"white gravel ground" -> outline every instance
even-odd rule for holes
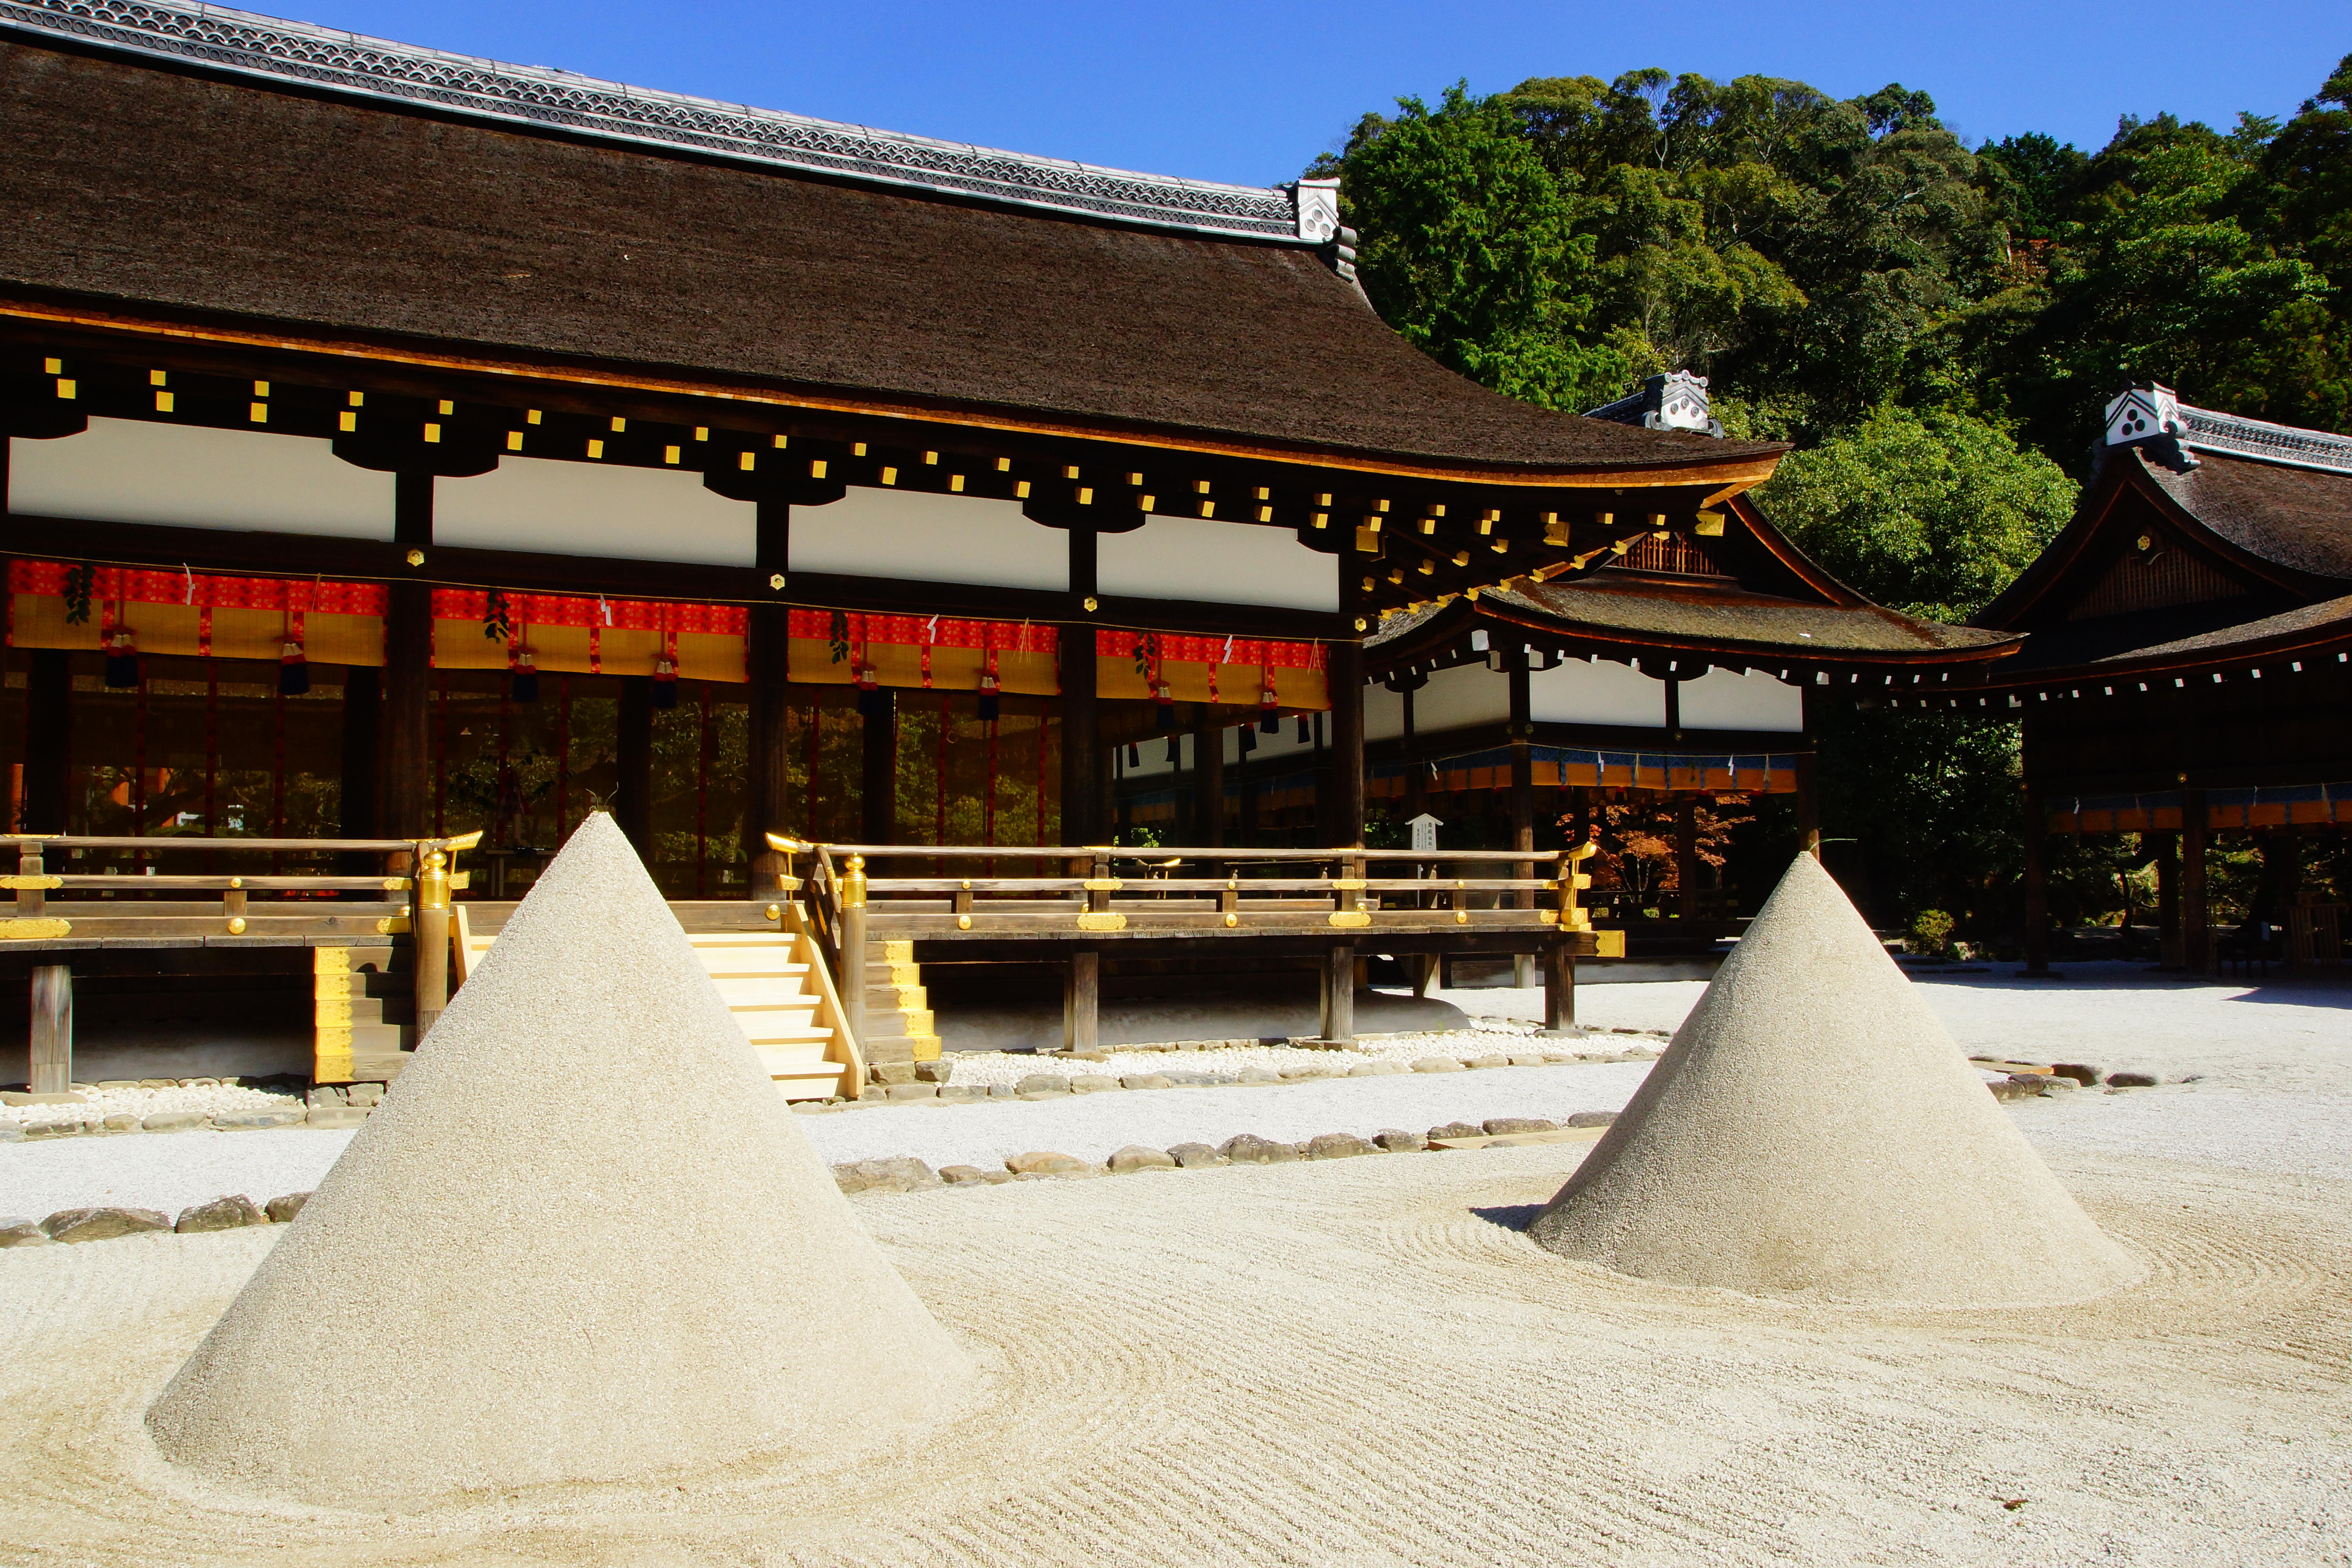
[[[1981,976],[1923,976],[1930,1005],[1970,1052],[2154,1072],[2164,1088],[2018,1102],[2011,1108],[2031,1138],[2047,1149],[2189,1158],[2248,1168],[2352,1179],[2352,975],[2339,982],[2190,983],[2124,963],[2077,966],[2057,981],[2024,982],[2004,968]],[[1575,1110],[1620,1109],[1648,1068],[1635,1062],[1327,1080],[1275,1086],[1128,1091],[1040,1101],[898,1105],[808,1117],[800,1122],[827,1161],[913,1154],[931,1163],[993,1163],[1011,1153],[1048,1149],[1097,1161],[1122,1145],[1219,1141],[1244,1131],[1289,1142],[1328,1131],[1369,1132],[1509,1115],[1559,1119]],[[119,1135],[0,1146],[0,1215],[38,1216],[69,1205],[119,1203],[172,1211],[231,1192],[266,1199],[312,1187],[347,1143],[349,1132],[295,1128],[264,1131]],[[1705,988],[1695,982],[1580,987],[1586,1026],[1671,1029]],[[1474,1016],[1536,1018],[1541,994],[1482,988],[1446,994]],[[1134,1067],[1013,1058],[1033,1070],[1146,1071],[1195,1062],[1212,1053],[1133,1054]],[[1585,1041],[1585,1049],[1642,1048],[1654,1040]],[[656,1113],[617,1102],[614,1114]]]
[[[208,1116],[228,1112],[302,1110],[305,1103],[300,1096],[251,1089],[232,1082],[200,1087],[163,1089],[103,1089],[93,1087],[80,1090],[84,1103],[75,1106],[40,1105],[0,1106],[0,1125],[24,1125],[75,1118],[94,1120],[119,1113],[144,1117],[169,1112],[195,1111]]]

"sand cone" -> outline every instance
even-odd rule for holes
[[[537,883],[409,1067],[282,1238],[148,1414],[162,1453],[218,1482],[323,1501],[420,1500],[478,1489],[660,1476],[760,1455],[810,1456],[881,1440],[953,1408],[971,1366],[866,1235],[759,1064],[633,849],[608,816],[591,816]]]
[[[1811,856],[1800,856],[1621,1117],[1529,1229],[1550,1250],[1638,1277],[1749,1293],[1955,1306],[2058,1302],[2088,1298],[2137,1279],[2141,1268],[2099,1230],[2040,1160],[1834,882]]]

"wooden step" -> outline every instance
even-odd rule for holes
[[[755,1055],[772,1067],[779,1063],[785,1064],[796,1072],[815,1066],[837,1068],[843,1064],[825,1060],[824,1052],[830,1037],[826,1036],[801,1041],[751,1042]]]

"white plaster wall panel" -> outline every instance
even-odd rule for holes
[[[1153,516],[1140,530],[1098,537],[1097,584],[1104,595],[1336,612],[1339,607],[1339,557],[1307,549],[1289,530],[1220,521]]]
[[[1802,691],[1762,672],[1738,673],[1718,669],[1697,680],[1682,682],[1679,693],[1680,714],[1685,730],[1743,730],[1795,733],[1803,731]]]
[[[1038,524],[1023,516],[1016,501],[853,487],[838,503],[792,510],[789,564],[795,571],[1058,591],[1067,588],[1067,532]]]
[[[1403,695],[1374,682],[1365,689],[1363,705],[1366,741],[1381,741],[1401,737],[1403,732]]]
[[[7,503],[12,511],[81,520],[309,534],[391,541],[394,533],[394,478],[336,459],[328,440],[268,433],[93,417],[81,434],[47,440],[11,439]]]
[[[1481,663],[1436,670],[1428,677],[1426,684],[1414,692],[1414,730],[1417,734],[1433,733],[1488,723],[1507,722],[1509,708],[1507,677]]]
[[[1605,661],[1595,662],[1570,661],[1556,668],[1530,673],[1531,716],[1535,721],[1660,728],[1665,723],[1664,684],[1626,665]]]
[[[756,508],[719,496],[703,486],[699,474],[507,456],[490,474],[436,482],[434,540],[448,546],[747,567],[756,563]]]

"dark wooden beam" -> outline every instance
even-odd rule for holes
[[[747,615],[746,668],[748,685],[746,810],[743,824],[743,844],[750,868],[748,894],[756,902],[774,898],[784,858],[767,846],[765,835],[771,831],[794,836],[814,834],[814,822],[789,820],[789,607],[777,603],[751,605]],[[790,501],[777,496],[756,501],[756,568],[774,578],[789,573]]]
[[[2042,799],[2039,791],[2029,787],[2021,791],[2021,831],[2023,838],[2024,868],[2023,950],[2027,974],[2046,976],[2050,968],[2050,916],[2047,888],[2047,832]]]
[[[1194,818],[1192,842],[1206,847],[1222,847],[1224,841],[1224,793],[1223,736],[1226,731],[1212,704],[1201,704],[1197,705],[1193,732],[1195,753],[1193,773]]]
[[[430,831],[431,762],[428,719],[431,692],[432,620],[430,583],[409,579],[387,584],[384,625],[385,664],[382,681],[377,825],[386,837],[421,837]],[[425,474],[395,475],[395,550],[419,552],[429,560],[433,552],[434,476]]]
[[[1345,640],[1328,644],[1326,650],[1330,742],[1319,790],[1323,802],[1322,843],[1327,847],[1362,847],[1364,840],[1365,789],[1362,654],[1360,642]]]
[[[30,650],[24,753],[24,831],[58,834],[68,832],[70,798],[69,775],[72,710],[70,654],[63,649]]]
[[[1102,842],[1102,824],[1098,821],[1103,761],[1099,745],[1096,627],[1087,618],[1096,613],[1097,541],[1093,530],[1076,526],[1068,530],[1068,619],[1060,629],[1062,845],[1083,846]]]
[[[653,680],[649,675],[621,677],[617,715],[616,787],[614,804],[614,819],[650,869],[653,857],[652,804],[653,782]]]
[[[860,808],[863,840],[870,844],[898,843],[897,808],[898,713],[896,691],[888,687],[860,694],[861,736]]]

